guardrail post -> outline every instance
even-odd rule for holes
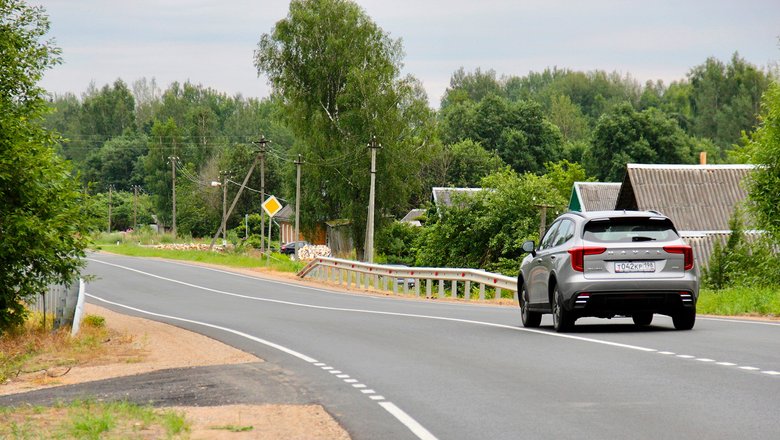
[[[480,300],[485,300],[485,285],[484,283],[480,283],[479,293],[480,297],[479,296]]]
[[[396,295],[398,294],[398,283],[396,279],[391,278],[392,288],[393,294]]]
[[[429,279],[427,279],[426,282],[426,298],[430,299],[432,296],[432,286],[433,280]]]
[[[464,299],[466,300],[470,300],[471,288],[471,282],[470,280],[466,280],[465,282],[464,293]]]
[[[499,287],[495,287],[494,299],[501,299],[502,295],[502,289]]]
[[[451,297],[454,298],[452,299],[457,298],[457,280],[453,280],[452,283],[452,288]]]
[[[423,281],[423,279],[421,278],[419,278],[415,280],[415,295],[419,297],[420,295],[421,290],[420,285]]]
[[[442,279],[440,279],[438,285],[439,283],[438,290],[438,298],[444,298],[444,280]]]

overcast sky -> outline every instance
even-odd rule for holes
[[[684,78],[689,69],[713,56],[726,62],[736,50],[748,61],[761,67],[776,65],[780,59],[780,0],[569,0],[357,0],[372,19],[394,38],[401,38],[406,53],[404,72],[420,78],[428,93],[431,104],[436,108],[453,72],[461,66],[468,71],[493,69],[500,75],[522,75],[550,67],[614,71],[630,75],[640,81],[660,79],[667,83]],[[93,79],[98,87],[120,78],[129,84],[141,77],[154,78],[163,89],[174,81],[198,83],[231,94],[240,93],[246,97],[267,97],[270,91],[265,77],[259,77],[253,63],[253,52],[261,36],[287,15],[289,0],[28,0],[30,4],[44,6],[51,20],[51,35],[62,49],[64,62],[46,74],[42,85],[51,92],[81,94]]]

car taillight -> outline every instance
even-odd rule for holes
[[[597,255],[606,252],[606,247],[584,246],[580,246],[569,249],[568,252],[571,256],[571,264],[574,271],[584,272],[584,255]]]
[[[691,246],[685,245],[675,245],[671,246],[664,246],[663,248],[667,253],[676,254],[683,254],[684,258],[684,270],[689,270],[693,269],[694,263],[693,253]]]

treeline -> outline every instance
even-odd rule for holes
[[[405,198],[380,207],[384,214],[398,217],[428,201],[432,186],[480,186],[483,178],[508,166],[517,173],[545,174],[545,163],[564,161],[583,166],[587,177],[608,181],[620,181],[626,163],[695,163],[700,151],[707,151],[710,164],[730,161],[729,152],[741,142],[742,133],[756,126],[761,96],[773,79],[773,73],[750,64],[736,54],[726,63],[712,58],[691,69],[686,79],[666,85],[659,81],[642,85],[630,77],[602,71],[583,72],[557,68],[521,76],[498,76],[493,70],[455,71],[437,113],[416,120],[427,126],[421,159],[411,164],[401,159],[385,168],[388,174],[399,166],[420,168]],[[209,185],[222,180],[219,172],[229,172],[239,182],[257,154],[253,144],[262,135],[271,140],[265,171],[266,193],[294,200],[294,162],[301,148],[295,148],[296,139],[286,123],[279,100],[229,96],[201,85],[173,83],[162,91],[154,80],[140,79],[129,85],[120,79],[98,89],[93,83],[80,98],[72,94],[54,96],[49,105],[55,110],[47,116],[46,126],[62,134],[60,153],[75,164],[87,193],[100,194],[92,205],[95,229],[106,228],[108,187],[113,187],[118,208],[114,213],[114,230],[132,227],[131,208],[120,206],[131,202],[134,187],[141,188],[140,223],[152,222],[152,215],[165,226],[171,224],[172,184],[172,157],[177,157],[177,220],[180,233],[202,236],[213,233],[220,221],[222,190]],[[355,166],[355,159],[326,151],[306,159],[311,172]],[[259,211],[260,197],[250,191],[241,198],[233,219]],[[248,185],[252,189],[260,188],[260,172],[255,172]],[[307,218],[304,210],[304,221],[309,227],[328,218]],[[237,191],[237,184],[230,184],[229,198]],[[393,178],[379,175],[380,184]]]

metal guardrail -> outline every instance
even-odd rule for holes
[[[504,291],[512,292],[513,299],[517,300],[517,279],[476,269],[412,267],[401,267],[389,265],[372,264],[329,257],[318,257],[306,265],[297,275],[302,278],[309,277],[342,285],[376,289],[386,291],[391,290],[397,295],[401,286],[404,293],[409,294],[411,286],[417,296],[421,296],[422,285],[424,284],[426,298],[459,297],[468,300],[474,295],[481,300],[502,298]],[[434,289],[435,283],[439,286]]]
[[[80,279],[69,286],[61,285],[50,285],[47,291],[39,296],[32,302],[28,306],[28,310],[49,315],[54,314],[54,330],[64,326],[73,325],[76,319],[80,319],[76,312],[79,301],[83,304],[84,290],[84,281]],[[74,325],[76,332],[78,327]]]

